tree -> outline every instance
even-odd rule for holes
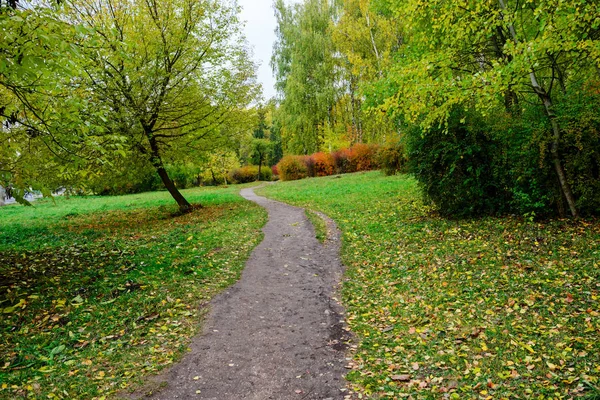
[[[254,159],[257,160],[258,166],[258,180],[260,180],[261,174],[261,169],[263,165],[267,159],[273,148],[273,144],[267,139],[253,138],[251,144],[251,154]]]
[[[217,185],[222,180],[226,186],[228,184],[227,177],[229,172],[239,167],[240,163],[238,158],[234,152],[230,150],[218,150],[209,154],[207,161],[204,166],[205,172],[209,174],[211,180],[212,178],[213,185]]]
[[[336,96],[336,76],[333,52],[333,44],[329,30],[335,8],[328,0],[307,0],[302,4],[288,7],[283,0],[276,0],[275,8],[278,25],[273,57],[271,63],[277,80],[276,87],[282,99],[281,104],[281,134],[285,149],[294,152],[308,154],[318,151],[322,145],[325,134],[334,124],[332,112]]]
[[[402,120],[419,124],[424,130],[445,124],[456,106],[472,108],[491,121],[490,115],[503,113],[503,109],[514,114],[509,119],[514,121],[519,119],[519,114],[528,108],[541,107],[545,121],[534,121],[549,128],[540,145],[547,145],[561,192],[573,216],[578,215],[575,197],[572,193],[561,155],[564,146],[562,130],[556,116],[556,108],[570,87],[596,79],[600,57],[598,21],[596,17],[600,12],[598,3],[574,0],[557,3],[530,1],[524,3],[500,0],[447,2],[442,0],[424,2],[410,0],[402,3],[391,4],[389,8],[395,17],[404,21],[406,42],[394,59],[383,91],[389,94],[378,100],[382,110],[392,112]]]
[[[332,37],[335,48],[338,53],[337,62],[345,83],[345,101],[348,105],[348,113],[351,117],[352,135],[352,143],[359,143],[370,141],[383,141],[395,133],[394,127],[387,115],[373,109],[370,104],[364,104],[365,94],[369,92],[371,85],[384,78],[392,63],[392,58],[403,42],[399,20],[388,15],[371,0],[350,0],[344,2],[340,17],[332,29]]]
[[[69,184],[90,174],[100,165],[106,162],[105,154],[121,150],[119,138],[102,130],[99,125],[104,111],[99,107],[89,105],[90,96],[83,90],[76,76],[81,75],[79,45],[85,30],[60,20],[66,11],[64,6],[52,3],[48,5],[34,3],[24,7],[17,7],[18,2],[0,3],[0,185],[13,184],[18,199],[29,188],[41,189],[46,194],[59,186]]]
[[[257,95],[259,89],[254,80],[254,67],[244,47],[237,16],[238,8],[215,0],[175,0],[164,2],[156,0],[104,0],[74,1],[73,12],[75,22],[93,31],[98,44],[85,51],[87,82],[95,100],[110,110],[108,129],[117,132],[125,138],[128,150],[139,152],[148,158],[182,212],[188,212],[192,207],[176,188],[165,167],[165,160],[205,149],[208,140],[228,133],[221,129],[235,114],[236,110],[246,107]]]

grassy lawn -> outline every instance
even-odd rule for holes
[[[407,176],[385,177],[379,172],[346,175],[338,179],[329,177],[282,183],[259,190],[263,195],[326,213],[336,221],[343,232],[343,259],[348,268],[344,291],[348,322],[357,336],[349,378],[356,390],[370,398],[455,399],[600,399],[600,220],[530,222],[514,217],[453,221],[438,217],[421,202],[415,181]]]
[[[9,206],[0,209],[0,399],[35,398],[110,398],[120,391],[129,391],[145,375],[151,374],[172,363],[185,352],[189,337],[198,331],[205,304],[219,291],[236,281],[250,252],[263,236],[260,230],[266,220],[266,211],[238,196],[239,185],[224,189],[190,189],[183,193],[193,203],[201,202],[206,207],[184,216],[173,217],[176,207],[167,192],[161,192],[115,197],[61,198],[36,202],[33,207]]]

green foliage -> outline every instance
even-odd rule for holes
[[[313,226],[315,231],[315,236],[319,242],[323,243],[327,240],[328,234],[328,230],[326,222],[316,213],[312,210],[306,209],[305,214]]]
[[[166,168],[169,174],[169,176],[173,181],[176,186],[181,189],[189,188],[195,185],[198,185],[198,176],[201,170],[200,168],[190,163],[185,164],[166,165]]]
[[[417,124],[415,135],[455,124],[451,119],[456,107],[462,107],[480,115],[477,119],[489,127],[496,124],[496,118],[511,120],[505,123],[506,132],[486,132],[489,138],[501,146],[477,146],[469,150],[485,157],[487,151],[499,151],[486,155],[494,164],[506,158],[505,168],[521,182],[508,190],[515,198],[510,200],[517,209],[536,209],[549,214],[569,209],[572,215],[577,215],[580,208],[595,209],[587,200],[595,197],[595,186],[576,182],[580,176],[593,176],[592,171],[572,173],[591,161],[584,153],[572,151],[577,147],[577,135],[570,135],[566,130],[573,121],[585,120],[588,113],[578,106],[585,95],[583,88],[597,82],[600,65],[597,19],[590,17],[600,12],[598,3],[572,0],[557,4],[546,2],[531,2],[524,6],[512,0],[491,2],[409,1],[400,3],[382,3],[391,15],[403,22],[403,45],[399,47],[386,76],[369,89],[366,102],[384,113],[394,115],[406,125]],[[469,198],[486,195],[487,189],[464,190]],[[473,207],[482,211],[491,211],[493,204],[481,199],[487,205]],[[593,137],[593,128],[586,126],[583,135]],[[515,144],[506,142],[512,133],[519,139]],[[593,108],[598,106],[600,99],[589,96]],[[496,212],[504,211],[503,202],[497,202]],[[546,174],[548,167],[553,169],[554,179]],[[567,116],[560,111],[567,109],[576,113]],[[426,174],[443,173],[450,170],[440,169]],[[470,173],[487,173],[485,167]],[[479,126],[466,128],[474,133]],[[538,155],[531,149],[539,145]],[[448,191],[449,198],[456,194]]]
[[[557,109],[558,118],[564,133],[562,148],[565,168],[575,196],[577,200],[577,207],[583,215],[600,215],[600,115],[597,110],[600,103],[600,76],[599,79],[585,85],[567,93]]]
[[[162,183],[155,170],[147,160],[132,153],[129,157],[115,160],[112,164],[103,166],[92,178],[87,180],[86,185],[86,190],[94,194],[103,195],[118,195],[145,192],[157,190],[163,187]]]
[[[259,138],[253,138],[251,142],[251,159],[254,164],[263,166],[270,157],[273,150],[273,143],[269,139]]]
[[[236,5],[216,1],[174,0],[163,2],[154,0],[133,2],[125,0],[69,0],[49,7],[40,1],[17,10],[0,9],[0,30],[3,40],[0,46],[0,122],[6,127],[0,131],[3,141],[10,144],[0,149],[0,169],[10,172],[10,182],[23,188],[58,182],[66,186],[94,175],[107,164],[123,164],[121,158],[146,158],[184,212],[191,207],[177,189],[191,184],[190,174],[182,169],[188,159],[202,157],[203,153],[240,134],[247,128],[246,108],[257,97],[259,88],[254,79],[254,66],[247,54]],[[122,169],[118,174],[127,175]]]
[[[460,108],[455,108],[448,120],[448,125],[421,130],[415,126],[409,134],[409,158],[410,170],[418,180],[427,199],[436,205],[440,213],[447,215],[465,216],[487,214],[507,211],[509,206],[506,188],[506,167],[503,159],[495,158],[504,153],[501,145],[488,136],[485,124]]]
[[[327,130],[331,128],[332,122],[328,116],[329,110],[335,102],[335,74],[332,39],[329,33],[329,26],[333,16],[334,8],[329,1],[319,0],[307,0],[303,3],[287,6],[283,0],[276,0],[275,9],[278,24],[277,31],[277,41],[274,46],[274,54],[271,62],[275,73],[277,91],[284,95],[277,114],[284,150],[296,153],[309,154],[320,150]]]
[[[376,172],[342,176],[338,179],[320,178],[279,184],[260,189],[258,193],[299,206],[321,211],[333,218],[342,232],[342,257],[347,269],[342,291],[347,323],[356,336],[348,367],[352,388],[365,398],[464,399],[487,398],[499,399],[592,398],[600,384],[600,343],[597,336],[600,328],[599,289],[600,222],[596,219],[531,221],[513,217],[488,217],[466,220],[449,220],[440,217],[422,203],[416,180],[403,175],[387,177]]]
[[[0,126],[0,171],[3,185],[8,183],[22,191],[32,188],[41,189],[45,192],[64,186],[80,185],[81,181],[91,175],[115,153],[123,153],[122,141],[118,132],[106,132],[101,127],[106,109],[99,105],[91,103],[90,94],[82,87],[81,76],[85,75],[82,66],[80,43],[90,32],[83,27],[67,24],[65,14],[69,12],[67,2],[35,2],[15,8],[0,6]]]
[[[301,156],[288,155],[283,157],[277,165],[277,169],[281,180],[286,181],[293,180],[302,179],[308,176],[307,168]]]
[[[228,176],[229,172],[237,168],[239,168],[240,164],[238,157],[232,150],[217,150],[210,153],[206,161],[203,166],[203,171],[201,175],[201,183],[207,185],[211,185],[228,184]]]
[[[376,154],[377,163],[385,174],[389,176],[404,172],[407,172],[407,155],[404,143],[398,140],[379,147]]]
[[[260,171],[260,178],[259,175],[259,167],[254,165],[250,165],[235,169],[229,173],[229,177],[230,181],[236,183],[248,183],[258,181],[272,181],[272,170],[268,167],[262,167]]]
[[[237,280],[251,251],[261,240],[260,227],[266,222],[266,211],[238,196],[239,186],[226,189],[195,189],[183,191],[187,199],[205,204],[203,209],[178,217],[171,216],[177,211],[168,193],[160,192],[114,197],[76,197],[38,200],[33,207],[8,206],[0,208],[1,231],[0,237],[0,310],[2,317],[0,328],[0,399],[46,398],[85,399],[115,397],[117,392],[132,390],[145,378],[174,363],[184,354],[192,336],[198,333],[199,323],[205,312],[204,305],[219,292]]]

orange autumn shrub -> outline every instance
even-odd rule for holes
[[[302,156],[287,155],[282,158],[276,167],[279,174],[280,179],[284,181],[296,180],[304,178],[307,176],[307,168],[304,162]]]
[[[335,170],[335,163],[334,158],[331,153],[320,152],[313,155],[314,165],[316,176],[325,176],[332,175]]]
[[[377,145],[357,143],[351,147],[350,151],[349,162],[352,170],[357,171],[366,171],[378,168],[377,167],[376,156],[378,147]]]

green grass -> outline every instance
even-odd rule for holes
[[[440,218],[422,203],[414,180],[405,176],[385,177],[378,172],[345,175],[340,179],[322,178],[280,183],[260,190],[263,195],[326,213],[336,221],[343,233],[343,260],[348,269],[343,291],[348,321],[357,338],[348,377],[356,391],[371,398],[456,399],[597,399],[600,392],[600,222],[596,220],[529,222],[517,217],[489,218],[456,221]]]
[[[309,209],[305,209],[305,213],[307,217],[314,227],[316,240],[317,239],[320,243],[324,243],[328,237],[327,226],[324,220],[316,213]]]
[[[76,197],[37,201],[33,207],[11,206],[0,208],[0,387],[1,399],[38,398],[110,398],[120,391],[128,391],[135,387],[143,377],[171,364],[183,354],[192,335],[198,331],[204,307],[214,295],[237,280],[249,254],[262,237],[260,230],[266,220],[266,211],[238,196],[239,185],[224,189],[192,189],[183,192],[192,203],[201,203],[206,207],[186,215],[173,217],[177,209],[167,192],[158,192],[116,197]]]

